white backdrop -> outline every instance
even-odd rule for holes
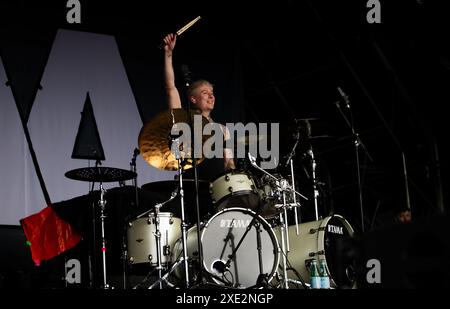
[[[60,30],[57,34],[41,82],[43,89],[38,92],[29,117],[28,128],[44,180],[51,200],[57,202],[89,193],[89,183],[69,179],[64,176],[65,172],[77,168],[92,166],[96,162],[71,158],[75,140],[87,92],[89,92],[106,159],[102,165],[130,170],[130,163],[142,124],[134,97],[131,90],[115,39],[111,36],[66,30]],[[0,72],[1,76],[0,97],[2,107],[0,141],[1,145],[0,176],[0,224],[18,224],[21,218],[39,211],[46,206],[30,157],[16,107],[10,89],[5,86],[6,77],[2,66]],[[155,181],[173,179],[175,172],[160,171],[150,166],[139,156],[137,161],[138,185]],[[117,187],[119,183],[106,183],[105,188]],[[150,83],[148,91],[152,91]]]

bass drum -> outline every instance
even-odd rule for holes
[[[201,243],[203,247],[204,267],[217,283],[237,288],[255,286],[260,279],[260,273],[265,277],[265,282],[269,283],[273,278],[279,265],[279,251],[278,242],[274,233],[271,227],[266,220],[250,209],[238,208],[227,208],[214,215],[207,223],[202,231]],[[229,257],[234,253],[236,253],[229,263],[229,267],[226,267]],[[245,235],[246,230],[250,226],[249,232]],[[235,250],[240,242],[239,249]]]
[[[291,266],[301,277],[305,282],[310,283],[310,278],[309,267],[313,259],[316,259],[319,265],[320,260],[325,259],[328,273],[330,278],[330,286],[333,288],[347,288],[354,287],[356,281],[353,267],[351,259],[345,256],[345,241],[353,237],[354,231],[349,222],[339,215],[333,215],[317,221],[303,223],[299,225],[299,235],[296,235],[296,226],[294,225],[288,227],[290,251],[288,255],[288,259]],[[291,270],[288,270],[288,278],[299,281],[298,275]],[[274,228],[278,238],[281,242],[281,227]]]
[[[217,213],[206,223],[201,232],[201,241],[203,253],[203,267],[209,273],[212,280],[218,285],[238,288],[255,286],[260,278],[260,265],[265,282],[269,283],[275,275],[279,262],[279,248],[277,239],[271,227],[262,217],[258,216],[250,209],[236,208],[227,208]],[[190,280],[194,280],[198,272],[198,261],[197,228],[193,227],[188,231],[187,242],[187,249],[190,262]],[[174,262],[183,256],[182,242],[180,238],[175,244],[172,258]],[[255,227],[251,228],[243,240],[234,257],[230,262],[229,267],[225,267],[229,257],[240,241],[250,223]],[[181,262],[173,272],[178,281],[183,278],[184,266]],[[258,253],[258,243],[260,243],[260,253]]]

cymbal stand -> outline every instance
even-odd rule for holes
[[[105,229],[105,224],[104,219],[107,217],[104,213],[105,208],[106,204],[106,200],[104,198],[105,192],[106,194],[106,189],[104,189],[102,183],[100,183],[100,199],[99,203],[100,209],[101,229],[102,245],[102,258],[103,280],[103,289],[109,289],[109,285],[107,284],[106,271],[106,248]]]
[[[290,153],[289,154],[286,161],[286,165],[284,166],[290,165],[291,179],[291,183],[294,189],[295,189],[295,182],[294,169],[293,158],[295,155],[295,151],[298,145],[300,138],[300,126],[298,126],[296,131],[293,136],[295,142]],[[294,212],[296,228],[296,234],[299,235],[298,218],[297,207],[294,207]],[[296,194],[292,194],[293,204],[297,206],[297,199]],[[304,122],[308,125],[310,124],[306,121]],[[301,206],[300,204],[299,202],[299,206]]]
[[[177,196],[177,192],[178,188],[173,191],[170,198],[164,202],[155,204],[155,210],[154,214],[155,224],[155,230],[154,235],[156,240],[157,260],[157,267],[154,269],[158,270],[158,280],[154,283],[147,289],[151,289],[155,286],[159,284],[160,289],[162,289],[162,281],[166,279],[170,272],[166,275],[162,277],[162,271],[164,268],[161,263],[162,258],[161,257],[161,233],[159,229],[160,219],[159,212],[160,214],[160,208],[166,204],[171,201]],[[148,220],[152,220],[151,213],[153,210],[151,207],[150,209],[138,215],[135,219],[138,219],[148,214]],[[135,289],[144,283],[151,275],[154,271],[151,271],[142,282],[132,288]]]
[[[291,179],[291,183],[294,189],[295,189],[295,185],[294,166],[293,160],[291,157],[290,161]],[[299,225],[298,218],[297,207],[294,207],[294,211],[296,230],[296,235],[299,235]],[[294,193],[292,196],[293,204],[296,205],[297,205],[297,198],[296,194]],[[301,206],[299,201],[298,204],[300,206]]]
[[[177,192],[178,188],[172,192],[171,196],[168,200],[161,203],[156,204],[155,207],[156,208],[160,208],[166,204],[171,201],[177,196]],[[142,213],[135,218],[136,219],[138,219],[148,214],[154,210],[151,207],[150,209]]]
[[[279,218],[280,218],[281,232],[281,248],[282,252],[283,270],[283,284],[284,288],[289,289],[288,281],[287,268],[287,257],[290,250],[289,249],[289,238],[287,224],[288,220],[287,215],[286,198],[286,194],[285,191],[282,192],[283,200],[283,213],[280,213]]]
[[[293,183],[294,188],[291,187],[287,181],[282,179],[280,180],[263,169],[259,167],[256,163],[256,159],[249,153],[248,154],[250,162],[253,166],[261,171],[270,177],[276,180],[276,184],[278,188],[282,193],[283,203],[283,212],[279,216],[281,228],[281,249],[283,257],[283,287],[289,290],[289,279],[287,273],[287,262],[289,250],[289,234],[287,226],[288,220],[287,208],[293,205],[286,202],[286,192],[289,191],[294,195],[298,194],[298,195],[306,200],[309,199],[295,190],[295,183]],[[298,207],[300,205],[295,203],[294,207]],[[289,158],[290,161],[293,158]]]
[[[318,209],[318,200],[319,192],[317,187],[316,170],[316,163],[314,155],[312,148],[312,146],[310,146],[308,151],[307,152],[311,159],[312,173],[313,187],[314,199],[315,215],[315,219],[316,221],[319,220]]]
[[[179,189],[181,212],[181,226],[182,236],[183,258],[184,264],[185,284],[185,288],[189,288],[189,267],[187,249],[187,229],[188,225],[186,221],[185,212],[184,198],[183,179],[183,162],[180,147],[185,147],[185,145],[180,145],[180,141],[178,136],[171,135],[171,149],[178,162],[178,171]],[[176,126],[174,116],[172,113],[172,124]],[[195,158],[194,160],[194,166],[195,164]]]
[[[163,276],[147,288],[149,289],[153,289],[155,286],[160,284],[163,280],[171,287],[174,285],[167,281],[168,276],[178,267],[180,263],[184,261],[184,259],[182,256],[178,261],[171,266],[170,270],[166,272]]]
[[[199,138],[202,139],[202,136],[196,136],[195,128],[194,124],[195,120],[191,113],[191,104],[187,102],[187,110],[190,130],[194,133],[191,136],[191,145],[190,149],[192,161],[192,167],[194,172],[195,196],[196,223],[197,225],[197,242],[198,254],[199,272],[196,280],[199,285],[203,284],[204,279],[203,260],[203,249],[201,243],[201,230],[200,232],[201,224],[200,212],[199,189],[199,184],[197,163],[197,159],[195,155],[195,149]],[[187,65],[182,65],[181,68],[183,74],[185,85],[186,94],[188,94],[188,90],[190,86],[192,80],[191,73]],[[184,252],[186,279],[186,287],[189,287],[189,279],[187,275],[188,269],[188,259],[185,246],[186,241],[184,233],[183,238],[183,246]]]
[[[160,218],[159,213],[160,206],[158,203],[155,207],[155,233],[154,233],[156,240],[157,261],[157,265],[156,269],[158,270],[158,278],[161,279],[162,275],[162,270],[163,268],[161,262],[161,233],[159,229],[160,222]],[[162,289],[162,282],[163,281],[159,280],[159,288]]]
[[[271,174],[265,170],[259,167],[256,163],[256,158],[254,157],[249,153],[248,154],[251,165],[270,177],[276,181],[276,184],[278,188],[281,188],[279,178]],[[306,200],[308,200],[308,198],[304,196],[304,195],[297,191],[293,188],[287,183],[283,183],[283,186],[285,186],[287,190],[288,190],[296,194]],[[295,207],[300,205],[296,204],[298,205],[291,205]]]
[[[185,214],[184,197],[183,183],[182,168],[182,163],[180,157],[178,160],[179,170],[178,168],[179,180],[179,192],[180,196],[181,214],[182,218],[181,219],[182,223],[181,224],[182,235],[183,257],[184,264],[185,284],[185,288],[189,288],[190,283],[189,282],[189,269],[187,249],[187,229],[188,225],[186,222]]]

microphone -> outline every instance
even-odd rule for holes
[[[191,82],[191,73],[189,69],[188,65],[181,65],[181,70],[183,75],[186,82],[189,83]]]
[[[349,99],[348,95],[346,95],[340,87],[337,87],[337,89],[339,93],[343,99],[346,107],[349,109],[350,109]]]
[[[223,261],[219,260],[218,260],[213,263],[212,268],[219,273],[222,274],[226,271],[227,268],[225,263]]]

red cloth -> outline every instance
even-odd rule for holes
[[[44,260],[48,260],[72,248],[79,243],[81,239],[81,235],[74,230],[70,224],[60,218],[50,206],[37,213],[20,220],[23,229],[30,246],[33,261],[37,264]]]

